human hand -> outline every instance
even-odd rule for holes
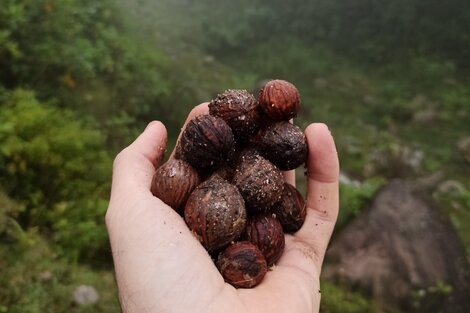
[[[114,162],[111,198],[106,215],[106,223],[110,238],[122,310],[126,313],[185,312],[318,312],[320,303],[320,274],[324,255],[336,221],[339,206],[338,189],[339,163],[333,139],[325,124],[310,124],[305,131],[308,143],[307,180],[308,188],[306,221],[300,230],[293,235],[287,235],[284,253],[272,271],[268,271],[261,284],[252,289],[236,289],[225,282],[205,249],[192,234],[181,217],[170,207],[151,194],[150,188],[153,175],[163,156],[166,144],[166,129],[161,122],[152,122],[132,144],[119,153]],[[207,103],[194,108],[188,117],[188,121],[195,116],[208,113]],[[291,184],[295,184],[295,173],[291,171],[285,173],[285,180]]]

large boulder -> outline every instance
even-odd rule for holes
[[[323,276],[348,288],[361,291],[370,296],[378,303],[408,311],[427,312],[445,312],[466,313],[470,312],[470,282],[469,265],[462,245],[450,222],[435,208],[416,196],[405,182],[397,179],[379,191],[370,207],[354,220],[334,238],[327,254]]]

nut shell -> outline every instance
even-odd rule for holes
[[[182,211],[189,196],[194,189],[200,182],[200,177],[196,170],[193,167],[183,160],[171,159],[158,168],[154,175],[151,186],[151,191],[153,195],[159,198],[164,202],[177,211]]]
[[[226,121],[233,131],[235,138],[239,142],[245,142],[248,138],[256,133],[259,128],[260,117],[260,113],[258,109],[258,102],[253,96],[245,90],[227,90],[223,93],[218,95],[218,97],[212,100],[209,105],[209,113],[214,116],[219,117]]]
[[[281,171],[272,164],[269,161],[258,155],[254,155],[253,157],[247,157],[241,158],[239,164],[235,170],[235,174],[233,178],[233,183],[237,186],[245,201],[246,206],[250,209],[263,211],[267,210],[273,205],[281,200],[282,191],[284,184],[283,177]]]
[[[272,211],[276,216],[282,226],[284,232],[289,233],[293,233],[299,230],[303,224],[305,220],[306,216],[306,204],[304,199],[300,192],[293,186],[285,182],[284,189],[282,195],[282,200],[273,207]]]
[[[237,188],[215,174],[209,179],[201,184],[191,193],[185,207],[184,214],[185,221],[193,233],[208,251],[214,251],[223,247],[238,238],[244,230],[246,223],[246,211],[243,199]]]
[[[267,262],[267,266],[271,266],[278,261],[284,251],[285,239],[283,229],[276,217],[272,214],[259,214],[251,217],[247,224],[245,233],[246,235],[246,239],[257,246],[263,254]]]
[[[198,170],[212,170],[217,168],[230,159],[235,149],[235,140],[231,129],[223,119],[208,115],[201,115],[191,120],[183,131],[176,148],[175,157],[186,161]]]
[[[287,121],[292,118],[296,117],[300,107],[300,97],[299,92],[293,84],[283,80],[273,80],[266,83],[261,89],[259,93],[259,104],[262,111],[271,119],[277,121]]]
[[[266,158],[281,170],[289,170],[294,169],[306,162],[308,151],[307,143],[305,135],[299,127],[288,122],[279,122],[273,124],[259,132],[255,140],[257,144],[257,148],[262,156]]]
[[[262,253],[256,246],[249,242],[245,241],[241,241],[228,246],[219,256],[216,264],[225,281],[237,288],[251,288],[259,284],[262,280],[267,272],[267,263]]]

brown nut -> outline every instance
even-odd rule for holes
[[[272,211],[276,216],[282,226],[284,232],[289,233],[293,233],[299,230],[303,224],[305,220],[306,216],[306,204],[303,197],[297,189],[293,186],[285,182],[284,189],[282,195],[282,200],[278,203],[273,206]]]
[[[154,175],[151,186],[151,192],[157,197],[177,211],[182,211],[189,196],[194,189],[200,182],[200,177],[196,170],[193,167],[183,160],[171,159],[158,168]]]
[[[257,100],[249,93],[245,90],[227,90],[223,93],[218,95],[218,97],[212,100],[209,105],[209,113],[214,116],[219,117],[226,121],[233,131],[235,138],[239,142],[246,142],[248,138],[256,133],[259,127],[260,117]]]
[[[235,141],[232,131],[225,121],[219,118],[209,115],[201,115],[191,120],[183,131],[176,148],[175,157],[186,161],[198,170],[206,170],[215,169],[220,166],[225,162],[231,158],[235,148]]]
[[[282,191],[284,184],[283,177],[281,171],[272,164],[269,161],[258,155],[254,155],[252,158],[247,156],[241,159],[235,170],[235,174],[233,178],[233,183],[237,186],[245,201],[247,207],[251,209],[264,211],[269,209],[273,205],[281,199]]]
[[[192,232],[208,251],[214,251],[237,239],[244,230],[246,222],[246,212],[243,198],[236,187],[220,177],[215,175],[195,188],[189,197],[184,210],[184,216],[186,223]]]
[[[250,218],[247,224],[245,233],[246,239],[257,246],[263,254],[267,262],[267,266],[271,266],[279,260],[284,250],[285,242],[285,238],[282,226],[273,214],[259,214]]]
[[[296,117],[300,107],[300,96],[296,87],[292,84],[283,80],[271,80],[262,87],[259,93],[259,104],[262,111],[271,119],[277,121],[287,121],[292,118]]]
[[[261,155],[270,161],[281,170],[289,170],[294,169],[306,162],[308,151],[307,143],[305,135],[299,127],[288,122],[277,122],[260,131],[255,140],[258,149]]]
[[[237,288],[251,288],[259,284],[262,280],[267,272],[267,263],[261,251],[253,244],[247,241],[241,241],[228,246],[219,256],[216,264],[225,281],[233,286]]]

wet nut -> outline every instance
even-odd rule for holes
[[[281,200],[282,191],[284,184],[283,177],[281,171],[268,161],[259,155],[252,157],[246,156],[240,160],[239,165],[236,167],[233,179],[233,183],[237,186],[245,201],[247,208],[254,210],[264,211],[268,209],[273,205]]]
[[[281,170],[289,170],[294,169],[306,162],[308,151],[306,137],[299,127],[288,122],[279,122],[271,125],[259,132],[255,140],[258,149],[261,155],[270,161]]]
[[[283,229],[281,225],[274,214],[259,214],[250,218],[247,224],[245,233],[246,239],[257,246],[263,254],[266,260],[268,266],[271,266],[278,261],[284,251],[285,239]]]
[[[209,103],[209,113],[214,116],[222,118],[231,128],[237,141],[242,142],[246,142],[248,138],[255,134],[259,127],[260,114],[258,108],[258,102],[253,96],[245,90],[226,90],[224,93],[220,94]]]
[[[187,200],[190,194],[200,182],[200,178],[198,173],[193,167],[183,160],[171,159],[158,168],[154,175],[151,186],[151,192],[157,197],[177,211],[182,211]]]
[[[306,204],[303,197],[297,189],[293,186],[287,183],[284,183],[284,187],[282,195],[282,200],[278,203],[273,206],[272,211],[276,216],[282,226],[284,232],[289,233],[293,233],[299,230],[303,224],[305,220],[306,216]]]
[[[201,115],[191,120],[181,134],[180,140],[177,145],[176,150],[175,157],[186,161],[197,169],[203,170],[216,169],[229,159],[233,154],[235,147],[235,140],[231,129],[224,120],[210,115]]]
[[[300,107],[300,96],[296,87],[292,84],[283,80],[273,80],[266,83],[261,89],[259,93],[259,104],[262,111],[271,119],[277,121],[287,121],[292,118],[296,117]]]
[[[249,242],[245,241],[241,241],[228,246],[219,256],[216,264],[225,281],[238,288],[251,288],[259,284],[267,272],[267,263],[262,253],[256,246]]]
[[[238,238],[245,228],[246,220],[246,212],[243,198],[237,188],[218,176],[215,175],[201,184],[192,192],[187,201],[184,211],[184,219],[189,228],[208,251],[214,251],[223,247]]]

